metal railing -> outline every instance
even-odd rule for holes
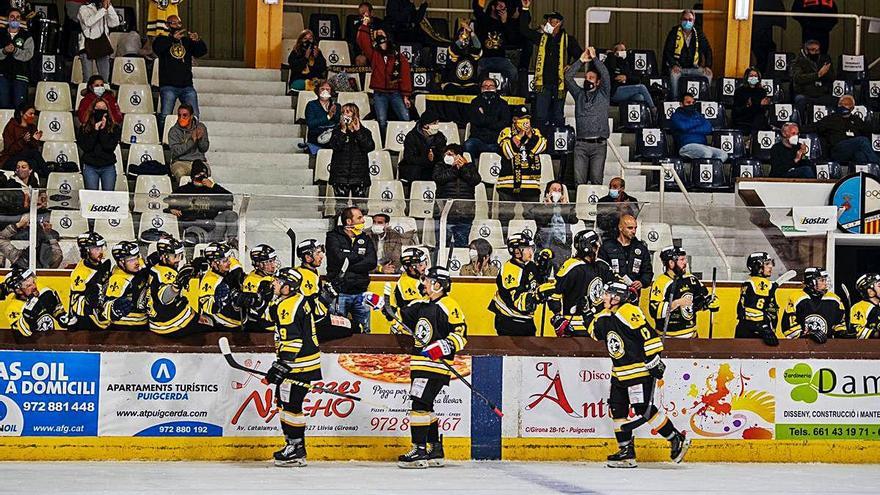
[[[284,7],[291,7],[316,8],[332,8],[358,10],[358,4],[331,4],[308,2],[285,2]],[[432,12],[453,13],[473,13],[472,9],[449,8],[443,7],[436,7],[432,6],[428,9]],[[373,10],[383,10],[387,7],[383,5],[374,5]]]

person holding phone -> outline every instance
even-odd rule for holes
[[[79,126],[77,134],[77,143],[82,152],[81,158],[84,187],[93,190],[114,191],[115,187],[117,174],[115,165],[116,161],[115,150],[119,142],[121,134],[121,126],[113,118],[105,101],[96,99],[90,110],[87,122]]]
[[[376,148],[371,131],[362,125],[358,106],[350,103],[343,106],[339,124],[334,130],[329,142],[329,148],[333,150],[330,166],[330,176],[329,183],[333,188],[334,193],[337,198],[358,197],[365,197],[371,182],[370,178],[368,153]]]

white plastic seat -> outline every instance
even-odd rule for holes
[[[155,113],[151,87],[145,84],[143,85],[125,84],[120,86],[118,90],[118,104],[123,114],[150,114]]]
[[[283,12],[282,19],[282,34],[284,38],[290,38],[295,39],[304,29],[304,22],[302,13],[298,12]]]
[[[500,270],[503,266],[511,257],[509,253],[505,247],[501,247],[493,250],[490,259],[491,264]]]
[[[380,128],[377,120],[361,120],[361,125],[370,130],[371,132],[374,143],[374,150],[383,150],[383,143]]]
[[[121,143],[160,144],[156,119],[156,116],[152,114],[126,114],[124,117],[120,141]]]
[[[113,62],[112,77],[111,82],[115,85],[123,85],[128,84],[145,85],[149,84],[145,61],[143,58],[131,57],[116,57]]]
[[[423,220],[422,227],[422,243],[427,246],[434,247],[436,246],[436,242],[435,221],[433,218],[427,218]]]
[[[78,148],[76,142],[67,142],[52,141],[43,143],[42,156],[45,161],[49,162],[64,163],[71,162],[76,163],[79,167],[80,163]]]
[[[608,185],[592,185],[582,184],[577,186],[576,197],[576,215],[578,219],[585,220],[591,222],[595,222],[597,214],[597,205],[599,199],[608,193]]]
[[[0,109],[0,124],[5,128],[6,124],[14,117],[14,110],[10,109]],[[3,143],[2,133],[0,133],[0,145],[4,144]]]
[[[637,237],[646,243],[649,251],[658,251],[667,246],[673,245],[673,239],[670,225],[665,223],[661,223],[643,222],[639,220],[637,223]]]
[[[333,66],[351,66],[351,58],[348,44],[346,41],[328,40],[320,40],[318,46],[323,54],[328,65]]]
[[[175,125],[177,121],[177,117],[176,113],[165,116],[163,129],[162,142],[163,145],[170,145],[169,135],[171,128]]]
[[[150,160],[154,160],[165,165],[166,162],[162,146],[157,144],[142,144],[138,143],[131,146],[129,150],[127,165],[133,164],[140,164]]]
[[[75,100],[74,111],[78,110],[83,97],[82,91],[86,89],[87,83],[79,83],[77,86]]]
[[[386,131],[384,143],[385,143],[385,149],[400,153],[403,151],[403,147],[405,136],[414,128],[416,123],[411,121],[406,122],[402,121],[388,121]]]
[[[289,56],[295,46],[296,42],[295,36],[293,39],[282,39],[282,48],[280,53],[281,57],[279,63],[279,67],[287,67]]]
[[[79,190],[84,189],[83,179],[81,174],[77,172],[51,172],[47,179],[48,208],[79,208]]]
[[[461,144],[458,128],[457,124],[453,122],[439,122],[439,131],[445,136],[447,140],[447,144]]]
[[[138,175],[135,187],[134,212],[143,212],[153,210],[160,211],[166,207],[164,200],[166,195],[171,194],[172,189],[170,177],[162,175]]]
[[[62,239],[73,239],[84,232],[88,232],[89,228],[87,219],[81,216],[80,211],[74,211],[56,210],[50,213],[50,220],[53,230],[57,231]]]
[[[447,262],[447,268],[453,276],[459,276],[462,267],[469,263],[470,263],[469,252],[469,248],[453,248],[450,259]]]
[[[373,94],[373,90],[370,88],[371,80],[371,72],[369,72],[365,74],[364,81],[364,91],[369,94]]]
[[[333,151],[329,149],[322,149],[317,152],[314,173],[314,182],[316,183],[320,181],[324,182],[328,182],[330,177],[330,164],[332,157]]]
[[[368,204],[368,209],[370,216],[379,213],[384,213],[392,217],[401,216],[405,214],[406,204],[402,182],[395,180],[391,181],[374,181],[370,188]]]
[[[464,135],[462,140],[467,141],[469,139],[471,130],[471,124],[472,123],[468,122],[465,127]]]
[[[160,86],[159,77],[160,63],[160,59],[155,59],[153,64],[150,81],[150,85],[157,88]]]
[[[417,218],[424,218],[433,217],[434,205],[434,201],[436,193],[436,183],[432,181],[412,181],[410,188],[409,216]]]
[[[298,91],[295,116],[295,121],[300,121],[300,119],[305,119],[305,115],[306,107],[308,103],[319,98],[317,96],[313,91],[307,91]]]
[[[481,153],[479,160],[478,169],[482,182],[486,184],[496,184],[501,171],[501,157],[498,153]]]
[[[537,231],[536,220],[511,219],[508,224],[507,237],[509,238],[511,234],[522,233],[528,234],[533,240]]]
[[[572,236],[572,240],[571,247],[574,248],[574,238],[576,234],[582,231],[587,230],[587,228],[583,221],[579,221],[573,224],[570,224],[570,227]]]
[[[487,240],[493,248],[498,248],[506,246],[505,245],[501,223],[498,219],[483,219],[479,220],[475,220],[471,228],[469,236],[469,242],[479,238]]]
[[[368,153],[369,168],[371,180],[394,180],[394,172],[390,154],[391,153],[386,150],[377,149]]]
[[[133,221],[130,215],[122,219],[96,219],[94,223],[94,231],[102,235],[107,240],[109,245],[126,240],[134,240],[135,238]]]
[[[402,234],[410,232],[417,232],[418,230],[417,219],[410,217],[395,217],[390,221],[389,227],[399,234]]]
[[[539,157],[541,165],[541,184],[544,185],[554,180],[555,179],[555,175],[553,167],[552,158],[549,154],[540,154]]]
[[[356,104],[359,110],[359,114],[362,118],[371,112],[371,108],[368,95],[363,92],[340,92],[337,97],[337,103],[344,105],[350,103]]]
[[[41,81],[37,83],[35,98],[35,106],[38,111],[51,111],[68,112],[72,110],[72,103],[70,91],[70,86],[66,83]]]
[[[141,216],[138,231],[138,238],[143,241],[143,234],[148,230],[152,228],[166,232],[179,240],[180,235],[177,217],[168,213],[164,213],[159,210],[144,212]]]
[[[424,114],[426,110],[426,95],[421,93],[415,95],[414,103],[413,104],[419,114],[420,115]]]
[[[74,122],[72,114],[68,111],[63,112],[51,111],[46,111],[39,114],[37,129],[43,132],[42,140],[45,142],[50,141],[76,142]]]

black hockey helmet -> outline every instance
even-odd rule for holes
[[[809,292],[819,293],[817,286],[818,281],[823,278],[827,280],[829,276],[828,272],[821,268],[815,267],[809,267],[804,270],[804,286],[808,293]]]
[[[15,291],[28,279],[36,276],[34,271],[26,268],[15,267],[11,269],[4,281],[6,288],[11,291]]]
[[[434,281],[440,284],[444,292],[448,293],[451,289],[452,279],[451,274],[447,268],[443,266],[433,266],[428,269],[425,274],[425,279]]]
[[[758,275],[765,264],[769,262],[774,264],[773,258],[766,252],[753,252],[746,258],[746,266],[752,276]]]
[[[276,275],[276,278],[283,284],[291,287],[294,291],[299,289],[303,279],[301,273],[296,269],[292,267],[285,267],[280,269]]]
[[[627,302],[629,298],[632,293],[627,285],[622,282],[617,281],[613,281],[605,284],[603,288],[605,293],[607,293],[613,296],[618,296],[620,299],[620,304]]]
[[[859,292],[864,299],[869,297],[867,290],[875,288],[874,287],[880,280],[880,274],[874,273],[866,273],[859,277],[856,281],[856,287]],[[880,295],[880,294],[876,294],[875,297]]]
[[[665,265],[668,261],[675,260],[680,257],[687,255],[686,251],[679,247],[673,246],[668,246],[661,249],[659,256],[665,267]]]
[[[230,252],[229,247],[225,243],[219,242],[212,242],[204,249],[203,254],[204,258],[209,262],[221,260],[229,256]]]
[[[512,119],[522,119],[527,118],[531,116],[531,112],[529,111],[528,107],[522,105],[514,108],[512,112]]]
[[[82,258],[87,257],[89,248],[102,247],[106,246],[106,242],[102,235],[95,232],[85,232],[85,233],[78,235],[76,241]]]
[[[601,245],[601,237],[593,230],[584,230],[575,234],[573,241],[574,249],[577,257],[583,258],[594,253],[594,250]]]
[[[140,250],[137,243],[132,241],[122,241],[113,246],[111,250],[111,253],[115,261],[120,262],[125,261],[131,258],[140,256]]]
[[[168,239],[164,238],[157,241],[156,250],[160,257],[180,254],[184,254],[184,247],[183,243],[176,239],[172,238]]]
[[[408,247],[403,250],[400,259],[402,266],[406,268],[414,266],[428,261],[427,255],[420,249],[412,247]]]
[[[519,232],[508,235],[507,246],[509,252],[512,257],[517,249],[522,250],[530,247],[534,249],[535,244],[532,238],[528,233],[522,232]]]
[[[304,256],[313,256],[319,250],[324,250],[324,245],[319,243],[316,239],[306,239],[297,244],[296,251],[296,255],[300,260],[304,260]]]
[[[260,244],[250,250],[250,257],[251,261],[254,265],[271,261],[277,258],[277,254],[273,247],[266,244]]]

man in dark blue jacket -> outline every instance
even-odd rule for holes
[[[711,147],[706,144],[706,136],[711,134],[713,129],[708,120],[704,117],[695,104],[695,99],[690,94],[685,94],[682,99],[681,105],[674,113],[670,121],[670,126],[675,137],[680,157],[691,159],[716,158],[726,162],[728,154],[717,148]]]

